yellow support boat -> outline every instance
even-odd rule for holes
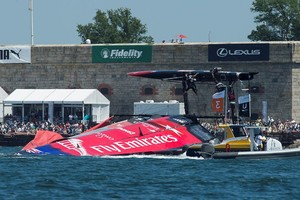
[[[194,157],[215,158],[229,158],[246,157],[249,153],[250,157],[261,156],[265,154],[269,156],[275,155],[274,152],[286,152],[281,155],[286,155],[287,151],[283,151],[281,142],[273,138],[267,138],[261,149],[259,149],[255,141],[255,136],[261,134],[262,131],[260,127],[255,126],[251,126],[243,124],[222,124],[218,126],[223,131],[223,136],[221,139],[217,139],[213,140],[208,143],[201,144],[197,144],[190,146],[187,150],[186,155]],[[300,150],[299,148],[297,153],[298,155]]]

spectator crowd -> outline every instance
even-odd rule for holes
[[[0,123],[0,134],[15,134],[19,133],[28,134],[35,134],[39,130],[47,130],[56,132],[65,135],[75,135],[85,131],[89,128],[89,123],[83,120],[70,120],[66,122],[56,121],[58,122],[51,123],[47,121],[21,122],[11,117],[5,119],[5,123]],[[272,133],[276,132],[281,133],[296,132],[300,132],[300,124],[292,120],[275,120],[272,118],[270,118],[268,123],[264,124],[261,119],[255,120],[247,124],[255,125],[260,127],[264,127],[265,133]],[[219,121],[209,121],[205,122],[200,123],[211,132],[216,133],[220,130],[218,128]]]
[[[271,117],[270,117],[267,123],[263,123],[263,119],[262,121],[260,118],[254,121],[250,122],[246,122],[246,124],[258,126],[264,128],[264,131],[267,133],[283,133],[296,132],[300,132],[300,123],[298,123],[294,120],[279,120],[281,119],[275,120]],[[218,132],[218,124],[219,122],[210,123],[206,122],[202,122],[202,125],[206,128],[211,132],[214,133]]]
[[[64,122],[59,121],[52,123],[51,123],[47,121],[37,121],[25,122],[21,122],[17,120],[13,117],[8,117],[10,118],[6,118],[4,123],[0,123],[0,134],[34,134],[39,130],[44,130],[53,131],[59,133],[63,135],[75,135],[80,133],[88,129],[88,123],[84,122],[85,121],[74,120],[68,121],[64,123]]]

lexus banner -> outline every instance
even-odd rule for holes
[[[239,110],[239,116],[244,117],[251,117],[251,109],[250,105],[251,107],[250,101],[251,103],[251,98],[250,93],[249,95],[241,96],[238,98]]]
[[[208,46],[208,61],[268,61],[269,59],[269,44],[212,44]]]
[[[31,46],[0,46],[0,64],[11,63],[31,63]]]

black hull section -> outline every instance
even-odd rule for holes
[[[11,134],[7,135],[0,135],[0,146],[24,146],[30,142],[36,136],[34,135],[16,134],[15,135]]]
[[[235,152],[217,152],[210,154],[205,153],[207,152],[194,151],[188,150],[186,155],[188,156],[195,157],[202,157],[212,159],[272,159],[283,158],[296,157],[300,157],[300,148],[295,148],[293,149],[287,149],[275,151],[255,151]]]
[[[242,152],[230,152],[216,153],[211,157],[214,159],[270,159],[296,157],[300,157],[300,148],[295,148],[293,149],[287,149],[275,151],[262,151]]]

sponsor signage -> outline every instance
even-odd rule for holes
[[[31,63],[31,46],[0,46],[0,64],[11,63]]]
[[[223,112],[224,110],[224,103],[225,91],[223,91],[215,93],[212,97],[212,108],[213,112]]]
[[[269,44],[213,44],[208,46],[208,61],[268,61],[269,59]]]
[[[251,117],[251,109],[250,105],[251,107],[250,101],[251,103],[251,98],[250,93],[249,95],[241,96],[238,98],[239,110],[239,116],[244,117]]]
[[[152,60],[152,46],[148,45],[124,45],[120,46],[114,45],[110,45],[112,46],[92,46],[92,62],[95,63],[110,63],[115,62],[113,63],[124,62],[151,62]]]

